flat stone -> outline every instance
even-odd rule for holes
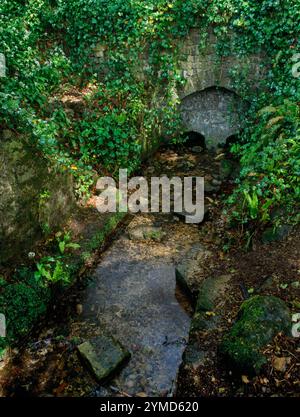
[[[202,270],[202,266],[207,260],[211,256],[211,252],[205,249],[205,247],[199,244],[195,244],[177,266],[176,269],[176,279],[178,284],[193,298],[195,298],[197,291],[197,279],[201,274]]]
[[[230,275],[222,275],[224,276],[217,277],[207,278],[202,284],[199,290],[196,309],[197,312],[202,311],[206,312],[207,311],[213,311],[216,305],[217,300],[225,294],[227,288],[230,281],[231,277]]]
[[[165,235],[165,232],[163,232],[161,227],[152,226],[146,225],[140,225],[132,227],[128,230],[129,238],[132,240],[142,240],[140,241],[146,240],[150,240],[161,241]]]
[[[172,392],[178,369],[182,361],[182,356],[189,330],[190,318],[183,306],[179,305],[176,295],[175,270],[172,255],[157,254],[161,259],[154,259],[154,251],[146,245],[132,242],[128,245],[128,240],[122,235],[110,248],[105,254],[96,272],[95,286],[88,287],[84,303],[86,307],[95,304],[94,314],[85,308],[82,326],[85,326],[85,321],[93,321],[98,328],[107,329],[109,333],[115,335],[118,339],[132,354],[131,359],[109,383],[122,391],[134,396],[138,392],[146,392],[148,396],[162,395],[165,390]],[[135,380],[135,386],[129,389],[126,384],[130,380]],[[146,382],[142,384],[142,377]],[[163,385],[162,389],[158,388]]]
[[[131,355],[121,344],[110,336],[102,335],[83,343],[77,347],[79,354],[98,381],[101,382],[108,377],[120,367]]]
[[[191,147],[193,148],[191,149],[193,153],[201,153],[203,152],[203,148],[200,146],[193,146],[195,147]]]

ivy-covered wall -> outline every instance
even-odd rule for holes
[[[182,128],[178,110],[179,100],[207,88],[220,86],[235,93],[250,104],[249,109],[244,115],[246,125],[238,141],[230,149],[240,161],[242,169],[235,189],[226,203],[226,215],[230,224],[240,224],[242,237],[249,227],[248,241],[259,227],[277,224],[271,215],[277,207],[288,207],[289,218],[297,219],[299,195],[299,102],[300,92],[297,68],[300,43],[299,29],[300,0],[262,0],[253,2],[236,0],[24,0],[0,0],[0,38],[1,52],[6,56],[7,76],[0,79],[0,127],[28,135],[31,144],[47,158],[73,174],[78,185],[76,189],[78,197],[86,195],[93,185],[93,178],[104,173],[117,174],[120,167],[127,167],[131,173],[140,166],[142,149],[149,151],[164,138],[177,141]],[[84,105],[79,112],[60,101],[63,94],[77,96]],[[263,88],[257,89],[261,76]]]
[[[210,87],[216,86],[224,88],[234,92],[239,95],[244,95],[241,87],[237,82],[235,75],[237,74],[242,75],[249,83],[250,88],[255,91],[260,89],[260,82],[264,78],[268,64],[266,56],[261,52],[256,54],[250,53],[237,56],[236,51],[234,51],[235,34],[231,32],[227,35],[229,39],[227,42],[227,53],[221,56],[218,50],[218,41],[211,28],[207,30],[205,38],[200,27],[198,28],[192,28],[184,39],[180,40],[179,46],[178,65],[186,82],[183,85],[178,92],[179,97],[183,98],[198,91],[204,90]]]
[[[244,77],[253,93],[261,91],[261,82],[264,78],[268,67],[268,62],[266,57],[262,52],[257,54],[246,54],[238,56],[233,52],[234,38],[235,34],[231,33],[232,41],[228,43],[228,54],[221,56],[218,50],[218,41],[211,28],[204,34],[199,22],[199,27],[193,27],[184,38],[172,38],[173,48],[177,49],[176,60],[177,71],[183,82],[174,85],[172,100],[179,105],[179,108],[185,128],[189,131],[194,131],[203,135],[209,148],[215,148],[220,144],[224,144],[229,136],[237,134],[242,126],[242,121],[238,114],[244,115],[244,111],[248,104],[243,101],[245,83],[239,84],[235,75],[239,73],[239,82]],[[136,63],[136,77],[147,84],[147,71],[150,66],[150,58],[147,54],[147,44]],[[91,63],[95,69],[105,67],[108,50],[104,45],[97,44],[91,56]],[[152,136],[142,143],[145,155],[152,152],[159,144],[154,138],[164,138],[163,126],[156,125]],[[160,91],[161,87],[159,83],[156,88],[152,88],[152,95],[149,100],[151,106],[163,109],[166,104],[163,95]],[[106,75],[100,71],[98,75],[100,79]],[[164,56],[165,51],[162,46],[160,55]]]
[[[53,230],[62,225],[68,215],[73,204],[73,196],[72,183],[70,174],[58,174],[49,168],[49,163],[41,155],[36,148],[30,147],[21,137],[14,137],[11,130],[4,130],[1,135],[0,154],[1,166],[0,229],[1,233],[0,248],[1,261],[5,261],[15,254],[30,250],[43,231]],[[197,131],[213,141],[213,146],[225,141],[227,136],[236,133],[240,126],[238,119],[238,108],[242,106],[240,101],[236,99],[240,89],[233,82],[232,74],[237,70],[244,69],[245,76],[252,80],[252,88],[259,88],[259,82],[263,77],[265,62],[261,55],[244,56],[238,59],[233,54],[221,59],[217,51],[217,39],[210,31],[205,40],[205,48],[201,42],[202,32],[200,28],[192,28],[185,38],[175,38],[171,41],[178,50],[176,57],[179,74],[185,82],[174,87],[172,100],[181,105],[183,117],[187,129]],[[139,136],[149,139],[141,143],[145,155],[151,153],[159,144],[158,139],[168,135],[159,123],[152,127],[152,135]],[[98,44],[93,50],[91,61],[95,67],[99,69],[98,78],[102,77],[101,69],[107,58],[105,45]],[[161,86],[159,82],[151,91],[148,99],[150,107],[163,110],[166,98],[161,94]],[[149,56],[145,45],[141,59],[136,62],[136,73],[140,80],[146,82]],[[80,118],[85,110],[84,106],[86,102],[82,98],[80,112],[75,107],[75,116]],[[62,100],[62,104],[69,112],[69,117],[73,117],[74,110],[69,110],[70,105]],[[223,89],[208,92],[198,95],[197,94],[212,87],[222,87]],[[226,100],[232,95],[236,100]],[[231,126],[227,125],[231,115]],[[161,55],[165,55],[162,47]]]

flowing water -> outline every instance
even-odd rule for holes
[[[86,298],[83,302],[84,308],[83,319],[93,321],[97,328],[107,330],[112,334],[131,352],[132,356],[129,362],[117,377],[111,381],[107,389],[98,390],[98,395],[109,395],[113,393],[109,386],[113,386],[117,390],[132,395],[142,392],[154,396],[161,396],[172,392],[175,385],[177,371],[181,362],[181,358],[188,337],[190,318],[187,313],[178,302],[175,296],[175,268],[169,259],[153,259],[153,253],[150,246],[129,241],[126,237],[122,237],[109,249],[95,273],[95,280],[86,294]]]

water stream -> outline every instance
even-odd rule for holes
[[[132,356],[129,362],[123,369],[120,374],[109,383],[107,389],[98,390],[99,395],[109,395],[115,393],[108,387],[112,386],[119,391],[134,395],[141,392],[154,396],[162,396],[172,393],[175,386],[176,376],[187,339],[189,330],[190,317],[178,302],[175,296],[175,266],[166,259],[153,259],[153,253],[150,246],[129,241],[126,237],[121,237],[107,252],[95,272],[95,280],[86,293],[86,298],[83,303],[84,307],[83,320],[94,322],[98,329],[104,329],[117,336],[118,340],[131,352]]]

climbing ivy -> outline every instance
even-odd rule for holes
[[[288,215],[296,222],[297,200],[299,195],[298,170],[299,116],[298,105],[300,98],[299,79],[292,75],[292,56],[300,51],[299,38],[300,7],[298,0],[262,0],[256,1],[222,0],[2,0],[0,7],[0,47],[7,60],[7,77],[0,79],[0,125],[26,134],[49,159],[72,171],[77,179],[77,189],[81,197],[92,183],[93,171],[115,173],[119,167],[127,167],[132,171],[139,166],[144,143],[160,139],[162,135],[172,139],[180,130],[180,121],[173,93],[175,85],[184,82],[177,66],[178,38],[183,37],[196,25],[203,30],[203,47],[208,28],[212,28],[218,40],[217,49],[220,55],[235,54],[239,56],[264,51],[267,71],[260,95],[253,95],[247,85],[248,81],[236,70],[232,78],[251,105],[247,118],[247,125],[238,144],[232,150],[241,161],[242,169],[235,191],[228,201],[227,210],[230,218],[254,228],[272,222],[274,209],[284,206],[288,207]],[[72,91],[76,86],[76,91],[88,90],[90,94],[85,94],[85,108],[79,117],[70,115],[60,103],[61,91]],[[94,58],[95,51],[100,44],[104,48],[105,58],[101,66]],[[148,57],[148,67],[140,67],[145,53]],[[276,109],[270,113],[260,111],[268,106]]]

